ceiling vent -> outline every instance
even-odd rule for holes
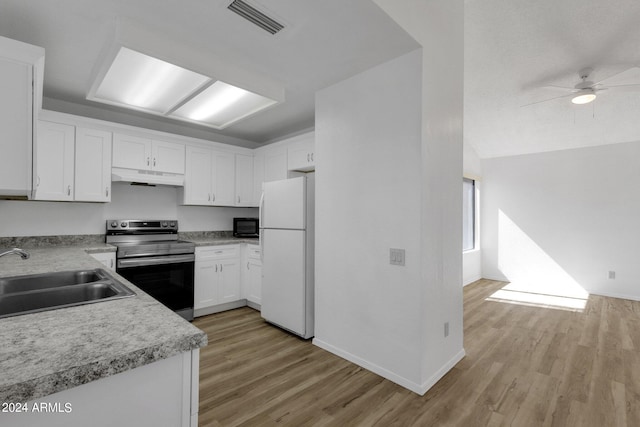
[[[271,34],[275,34],[285,27],[281,24],[242,0],[235,0],[229,4],[228,9],[234,12],[249,21],[263,29]]]

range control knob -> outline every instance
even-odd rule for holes
[[[118,225],[119,224],[115,221],[112,221],[110,225],[112,228],[116,228]]]
[[[121,225],[121,227],[126,228],[127,226],[127,222],[123,222],[119,225]]]
[[[174,222],[170,222],[170,227],[175,227],[176,225],[176,223]]]
[[[168,223],[166,222],[162,222],[161,225],[163,228],[166,227],[168,227]]]

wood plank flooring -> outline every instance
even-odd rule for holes
[[[193,323],[208,333],[209,345],[201,350],[199,426],[208,426],[556,426],[605,427],[640,426],[640,302],[591,296],[583,313],[489,301],[484,299],[505,285],[500,282],[481,280],[464,288],[464,342],[467,356],[422,397],[323,350],[265,323],[255,310],[244,308],[199,318]]]

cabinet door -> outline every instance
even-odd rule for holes
[[[186,147],[186,169],[184,189],[184,204],[191,205],[212,205],[212,156],[211,151],[203,148],[193,147]]]
[[[110,132],[78,127],[76,131],[75,170],[75,201],[108,202],[111,200],[111,158],[112,136]]]
[[[264,154],[254,154],[253,169],[253,181],[254,179],[253,188],[253,206],[259,206],[261,198],[262,192],[262,186],[264,179]]]
[[[310,171],[315,168],[314,151],[314,147],[313,140],[306,140],[291,144],[288,148],[288,170],[301,171]]]
[[[240,299],[240,275],[239,262],[238,257],[234,259],[226,259],[218,261],[219,263],[219,273],[220,277],[219,284],[219,298],[218,302],[219,304],[237,301]]]
[[[219,268],[219,263],[215,260],[207,259],[209,260],[198,260],[195,262],[194,277],[194,309],[198,309],[208,307],[218,303],[218,290],[219,272],[217,271]]]
[[[112,163],[113,167],[127,168],[141,170],[151,170],[151,140],[143,138],[120,134],[113,134],[113,154]]]
[[[152,144],[152,158],[151,162],[152,170],[160,172],[164,172],[178,174],[185,174],[185,146],[181,144],[154,140]]]
[[[36,176],[36,186],[34,199],[40,200],[73,201],[74,161],[74,150],[75,130],[74,126],[43,121],[39,121],[38,126],[35,154]]]
[[[247,262],[247,300],[248,300],[257,304],[261,304],[262,271],[262,264],[259,260],[253,259],[249,259]]]
[[[33,65],[15,61],[8,58],[0,57],[0,120],[0,139],[3,153],[0,157],[0,189],[4,195],[26,195],[31,192],[33,131]],[[2,46],[0,46],[0,55],[3,55]]]
[[[278,147],[278,148],[269,150],[264,153],[264,182],[274,181],[287,179],[288,175],[287,166],[287,152],[285,148]]]
[[[235,154],[235,206],[254,206],[254,199],[253,195],[254,191],[253,172],[253,156],[247,155]]]
[[[217,152],[213,151],[213,205],[220,206],[234,206],[234,200],[235,188],[234,184],[235,176],[235,159],[233,153]]]

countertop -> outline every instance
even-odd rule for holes
[[[224,237],[194,237],[187,239],[192,242],[195,243],[196,247],[208,246],[225,245],[245,243],[249,244],[258,245],[260,240],[257,238],[246,238]]]
[[[137,294],[134,297],[0,319],[0,402],[25,402],[141,366],[207,345],[207,335],[165,307],[116,273],[110,272]],[[81,244],[29,249],[31,258],[23,261],[19,256],[11,255],[0,258],[0,277],[90,268],[104,268],[102,264],[87,253],[114,252],[116,247],[95,243],[89,246]]]

